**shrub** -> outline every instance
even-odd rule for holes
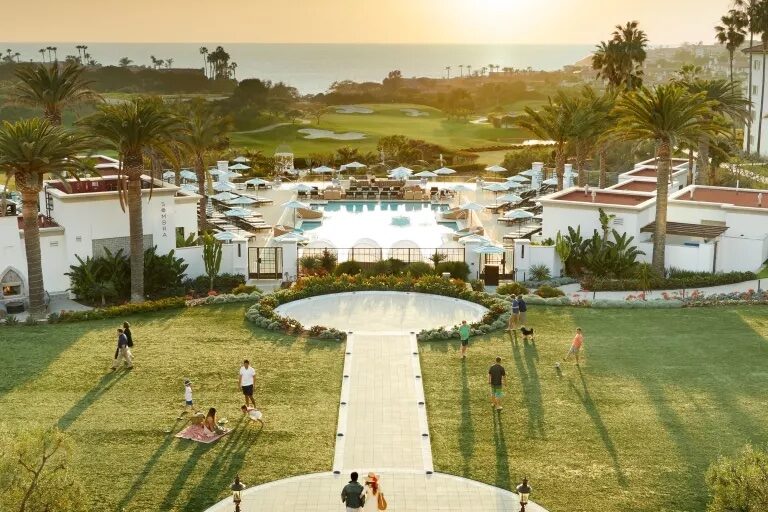
[[[14,326],[19,324],[20,323],[18,319],[15,315],[10,314],[5,317],[5,325],[8,326]]]
[[[542,264],[540,264],[531,266],[529,270],[531,279],[537,281],[544,281],[550,279],[551,275],[551,271],[547,266]]]
[[[535,291],[535,294],[543,298],[549,298],[562,297],[565,295],[563,291],[557,288],[554,288],[550,286],[542,286]]]
[[[496,293],[502,295],[527,295],[529,292],[528,288],[517,282],[513,282],[511,283],[503,284],[497,288]]]
[[[319,273],[322,269],[320,257],[313,255],[303,255],[299,260],[299,266],[303,275],[315,275]]]
[[[333,272],[337,265],[337,256],[334,252],[324,249],[322,254],[319,257],[319,261],[320,267],[324,269],[328,273]]]
[[[472,290],[476,291],[481,292],[485,290],[485,285],[484,281],[477,279],[470,281],[470,285],[472,289]]]
[[[752,272],[707,273],[703,272],[686,272],[681,278],[679,273],[674,277],[661,278],[655,274],[646,284],[637,278],[629,279],[609,279],[597,278],[592,276],[582,279],[581,283],[582,289],[593,291],[638,291],[666,289],[688,289],[724,285],[754,280],[758,277]]]
[[[768,454],[764,450],[756,449],[747,444],[735,457],[721,457],[711,465],[706,475],[706,481],[712,496],[712,500],[707,510],[711,512],[748,511],[765,510],[767,502],[765,498],[768,494],[768,479],[765,471],[768,466]]]
[[[236,287],[245,283],[245,277],[241,275],[229,274],[218,274],[214,279],[214,289],[221,293],[230,293]],[[184,289],[199,295],[208,294],[210,282],[207,276],[200,276],[194,279],[185,281],[182,285]]]
[[[113,306],[85,311],[62,311],[59,315],[58,322],[72,322],[107,318],[120,317],[132,314],[150,312],[171,309],[183,308],[186,304],[185,299],[180,297],[173,297],[151,301],[147,301],[140,303],[130,303],[117,306]]]
[[[399,275],[403,272],[407,265],[404,261],[398,259],[390,258],[389,259],[378,261],[363,271],[364,274],[368,276],[385,275]]]
[[[351,276],[355,276],[361,273],[362,269],[361,265],[355,261],[350,260],[341,263],[337,265],[334,272],[336,276],[340,276],[345,274]]]
[[[466,262],[456,261],[443,261],[438,264],[436,268],[436,273],[439,274],[446,272],[450,273],[451,278],[466,281],[470,272],[469,267]]]
[[[419,278],[424,276],[433,274],[434,270],[432,266],[425,262],[413,262],[406,267],[405,272],[409,274],[415,278]]]
[[[244,294],[261,293],[255,286],[251,286],[243,284],[241,284],[232,289],[231,293],[235,295]]]

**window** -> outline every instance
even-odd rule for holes
[[[759,60],[754,60],[753,63],[753,70],[760,70],[761,68],[761,61]]]
[[[757,85],[753,85],[752,88],[752,95],[757,95],[759,90]]]

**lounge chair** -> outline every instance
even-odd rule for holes
[[[323,217],[323,211],[314,210],[306,208],[297,208],[296,211],[298,217],[302,219],[319,219]]]
[[[454,208],[442,213],[442,218],[446,220],[453,220],[466,219],[468,215],[467,211],[458,208]]]
[[[275,225],[273,228],[273,234],[275,237],[283,235],[289,233],[293,231],[293,228],[289,226],[281,225]]]
[[[456,231],[453,235],[453,239],[456,240],[464,236],[473,235],[480,235],[480,236],[484,235],[484,228],[481,226],[477,226],[473,227],[469,227]]]

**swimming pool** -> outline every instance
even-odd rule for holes
[[[439,248],[452,239],[452,235],[459,228],[456,222],[437,222],[438,212],[448,209],[447,205],[424,203],[389,201],[352,202],[336,201],[316,206],[325,213],[321,222],[303,221],[300,226],[306,236],[312,240],[327,240],[338,248],[350,248],[358,241],[365,238],[372,239],[382,247],[389,248],[399,241],[411,240],[423,248]]]

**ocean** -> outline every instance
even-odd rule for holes
[[[238,79],[258,78],[284,82],[297,88],[303,94],[314,94],[326,91],[332,82],[346,80],[379,82],[392,70],[399,69],[404,77],[446,77],[446,66],[451,66],[451,76],[460,76],[460,65],[471,66],[473,71],[490,64],[521,69],[529,67],[538,70],[557,70],[586,56],[594,49],[592,45],[501,44],[471,45],[307,44],[279,44],[231,43],[222,45],[237,65],[236,75]],[[218,43],[187,44],[161,43],[126,44],[122,43],[82,43],[88,46],[87,52],[98,62],[105,65],[117,65],[120,58],[127,57],[138,65],[151,65],[150,56],[166,60],[172,57],[175,68],[201,68],[204,60],[198,49],[205,45],[211,52]],[[21,61],[40,60],[39,48],[55,45],[60,60],[78,53],[75,47],[78,43],[0,43],[0,51],[7,49],[20,53]]]

